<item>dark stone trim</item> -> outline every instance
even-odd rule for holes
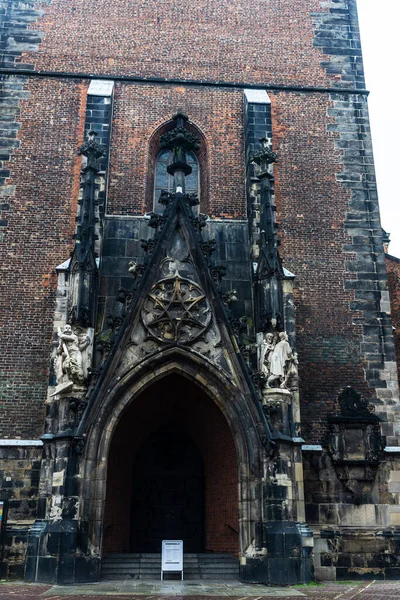
[[[321,12],[310,13],[314,28],[313,45],[321,50],[321,66],[332,81],[330,98],[332,105],[327,112],[328,117],[335,120],[327,125],[327,133],[335,135],[335,148],[342,154],[342,170],[336,173],[336,182],[349,193],[349,203],[344,225],[344,234],[350,238],[350,243],[344,242],[343,251],[349,254],[346,263],[347,276],[344,288],[354,294],[349,309],[358,313],[353,322],[362,328],[359,351],[359,357],[366,361],[365,376],[368,387],[376,389],[376,394],[386,401],[396,391],[389,388],[382,370],[389,370],[392,378],[395,367],[395,354],[390,315],[387,307],[389,302],[383,243],[384,239],[380,221],[367,102],[367,96],[358,93],[348,94],[348,86],[362,89],[365,85],[357,11],[356,0],[341,0],[340,9],[335,2],[327,4],[321,0]]]
[[[346,265],[348,275],[345,284],[345,288],[353,291],[354,297],[350,305],[350,310],[362,315],[356,322],[362,326],[363,333],[361,340],[360,353],[367,362],[365,373],[369,388],[378,388],[377,395],[382,388],[387,388],[387,383],[381,378],[372,375],[385,367],[386,361],[395,362],[395,355],[390,314],[385,310],[383,302],[388,302],[387,280],[383,244],[383,231],[380,224],[378,199],[373,161],[372,143],[369,131],[369,117],[366,97],[357,96],[343,96],[341,92],[331,93],[332,108],[328,108],[328,116],[334,117],[338,136],[335,140],[335,147],[342,152],[342,171],[336,174],[337,183],[349,191],[349,206],[344,225],[344,232],[350,239],[350,243],[344,243],[344,251],[349,253]],[[359,124],[355,132],[354,123]],[[328,125],[328,131],[332,128]]]
[[[314,36],[313,45],[321,50],[323,54],[329,55],[329,60],[321,61],[321,65],[331,79],[331,87],[336,88],[342,92],[352,86],[357,89],[365,87],[364,72],[361,49],[361,42],[359,32],[357,10],[355,0],[343,0],[342,4],[345,4],[346,8],[336,9],[333,3],[326,12],[316,13],[310,13],[314,26]]]
[[[112,110],[113,96],[101,96],[88,94],[86,105],[85,131],[84,138],[86,141],[90,130],[94,130],[98,135],[96,142],[101,145],[104,150],[104,155],[99,159],[100,171],[107,172],[109,157],[110,135],[112,120]],[[99,202],[102,199],[99,193]]]
[[[2,0],[0,4],[0,12],[2,24],[0,31],[0,42],[2,50],[0,54],[0,88],[2,92],[0,100],[0,124],[1,136],[4,141],[0,156],[0,211],[12,212],[12,200],[14,193],[14,187],[7,185],[7,179],[10,175],[10,171],[4,168],[4,162],[9,161],[14,152],[19,146],[18,133],[20,126],[18,119],[20,111],[20,100],[29,98],[29,92],[23,89],[28,79],[26,75],[32,72],[32,65],[15,61],[21,59],[24,52],[37,52],[44,33],[29,28],[43,15],[43,10],[37,10],[37,5],[41,3],[34,0],[26,0],[23,5],[15,0]],[[0,222],[0,243],[4,241],[8,220],[3,218]],[[16,40],[15,33],[15,19],[18,19],[18,35]],[[12,41],[11,50],[7,50],[9,40]]]
[[[257,166],[251,160],[251,155],[263,148],[260,139],[266,138],[271,146],[272,140],[272,130],[271,107],[271,103],[253,103],[248,101],[244,94],[244,133],[246,180],[247,208],[247,214],[249,226],[250,245],[256,244],[259,239],[259,225],[260,211],[259,194],[256,198],[252,193],[253,183],[259,181],[256,175]]]
[[[98,135],[96,141],[100,144],[104,151],[103,156],[99,158],[100,177],[104,177],[104,190],[101,189],[97,182],[95,183],[96,193],[96,199],[99,205],[100,226],[99,229],[100,236],[102,233],[102,225],[106,207],[108,184],[108,169],[110,153],[110,145],[112,125],[113,107],[113,95],[103,96],[88,94],[86,102],[86,110],[84,130],[84,140],[88,138],[89,131],[95,131]]]
[[[327,87],[309,86],[299,86],[293,85],[289,86],[270,83],[258,84],[243,82],[226,82],[206,80],[188,80],[161,78],[147,78],[135,76],[128,76],[113,74],[96,74],[77,72],[77,73],[62,71],[35,71],[27,69],[4,68],[0,68],[0,75],[26,75],[32,77],[70,79],[105,80],[110,80],[127,83],[136,83],[158,85],[179,85],[199,87],[209,87],[239,89],[244,89],[267,90],[297,92],[312,93],[329,93],[333,90]],[[364,88],[343,87],[339,91],[344,94],[353,94],[368,95],[369,91]]]

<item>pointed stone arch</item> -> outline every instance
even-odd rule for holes
[[[252,400],[244,397],[243,393],[229,381],[227,377],[194,353],[184,352],[178,347],[162,352],[137,366],[124,376],[113,389],[107,391],[92,414],[86,429],[86,448],[81,460],[82,494],[81,516],[87,525],[89,547],[94,557],[101,557],[108,459],[112,438],[119,421],[128,407],[148,388],[154,383],[172,374],[176,374],[190,381],[208,395],[220,410],[227,423],[235,443],[238,467],[239,497],[239,551],[242,556],[255,536],[255,523],[261,520],[261,491],[259,483],[261,472],[262,450],[262,437],[257,425],[256,408],[251,406]]]

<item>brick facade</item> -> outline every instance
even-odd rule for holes
[[[149,77],[237,82],[287,84],[324,86],[330,82],[320,65],[320,49],[313,46],[313,29],[312,14],[328,11],[318,0],[297,0],[285,8],[278,0],[268,3],[258,0],[250,5],[245,1],[223,5],[218,0],[208,1],[202,0],[194,5],[187,0],[178,5],[161,3],[156,7],[145,0],[141,0],[132,5],[128,0],[119,0],[110,6],[108,2],[92,0],[84,6],[78,3],[66,4],[60,0],[52,0],[38,26],[44,31],[45,37],[38,54],[30,56],[37,70],[116,75],[135,75]],[[91,15],[91,29],[87,31],[87,15]],[[54,28],[55,19],[61,24]]]
[[[349,308],[362,306],[353,292],[354,269],[349,270],[350,246],[344,227],[350,192],[335,177],[342,172],[342,151],[335,147],[336,133],[329,131],[332,126],[331,103],[322,94],[271,94],[274,146],[280,158],[276,168],[276,192],[284,265],[297,276],[297,317],[301,378],[304,392],[309,396],[311,385],[320,403],[332,402],[341,386],[349,384],[364,387],[364,364],[359,350],[363,332]],[[150,208],[148,198],[152,199],[152,182],[147,178],[155,156],[150,157],[143,139],[149,143],[152,133],[168,119],[177,103],[192,115],[193,122],[203,131],[207,145],[207,164],[211,166],[208,187],[204,192],[204,202],[209,204],[209,214],[216,217],[244,218],[245,211],[244,171],[241,148],[243,132],[243,99],[241,91],[165,88],[118,84],[115,92],[107,209],[108,214],[141,214]],[[44,267],[41,276],[47,280],[56,265],[62,262],[68,254],[76,204],[79,161],[73,156],[83,127],[85,84],[81,83],[60,82],[60,95],[65,89],[69,95],[62,95],[64,116],[51,126],[51,110],[58,111],[58,100],[45,106],[42,100],[56,84],[52,81],[31,82],[31,100],[27,100],[27,121],[20,133],[29,139],[12,159],[14,177],[8,179],[9,186],[18,181],[28,160],[35,165],[19,185],[13,210],[15,220],[19,204],[24,216],[27,201],[32,197],[29,223],[21,235],[29,235],[33,228],[56,240],[51,261]],[[46,197],[47,223],[35,226],[35,211],[42,215],[35,190],[29,179],[46,160],[50,161],[56,177],[41,186],[40,196]],[[70,188],[63,184],[66,211],[63,216],[58,174],[66,162],[72,166]],[[315,379],[318,361],[326,354],[323,347],[329,347],[323,390]],[[19,283],[18,269],[9,269],[11,256],[8,260],[8,290]],[[54,295],[49,304],[33,320],[44,319],[48,328]],[[46,155],[60,138],[63,142],[57,159],[46,159]],[[43,351],[42,382],[46,381],[48,345]],[[77,128],[65,134],[62,126],[70,116]],[[4,239],[6,252],[8,243],[17,243],[19,233],[15,232]],[[29,111],[35,110],[34,101],[38,103],[37,121],[31,120]],[[10,312],[18,309],[7,301],[3,317]],[[23,326],[16,317],[12,317],[16,328]],[[154,97],[154,121],[149,108]],[[214,115],[225,114],[230,115],[218,121]],[[52,219],[65,230],[56,231]],[[66,236],[65,222],[72,224]],[[131,105],[137,107],[132,121]],[[49,253],[50,243],[40,253]],[[30,247],[28,261],[34,259]],[[37,254],[35,271],[39,275]],[[320,435],[314,428],[314,435],[319,439]],[[48,288],[54,294],[54,284]],[[217,138],[210,133],[219,131]],[[313,399],[310,404],[315,415]]]
[[[57,327],[67,323],[68,267],[63,267],[63,285],[58,287],[55,268],[69,258],[77,213],[81,217],[80,189],[82,160],[76,153],[89,129],[96,129],[106,151],[97,177],[96,254],[99,264],[99,294],[94,367],[99,367],[98,348],[114,344],[127,313],[125,298],[142,288],[132,276],[132,261],[159,274],[144,243],[158,239],[148,224],[153,205],[154,167],[161,137],[173,127],[172,115],[181,110],[189,116],[188,131],[200,139],[200,212],[209,214],[201,245],[215,237],[215,252],[208,267],[214,270],[214,284],[206,280],[208,293],[220,286],[221,294],[234,293],[237,302],[225,306],[217,319],[227,345],[224,351],[235,355],[232,379],[251,419],[258,410],[257,425],[248,426],[260,443],[250,451],[241,437],[235,451],[227,418],[201,393],[182,383],[170,389],[180,392],[175,411],[185,416],[185,396],[190,397],[193,414],[181,420],[203,456],[206,477],[205,549],[246,554],[255,539],[254,514],[260,509],[258,461],[266,460],[266,469],[284,500],[293,471],[293,521],[304,515],[300,438],[315,448],[305,458],[306,515],[320,540],[331,527],[368,525],[372,504],[380,505],[372,529],[399,525],[396,448],[399,434],[396,363],[377,198],[355,0],[293,0],[285,6],[279,0],[171,2],[89,0],[85,2],[54,0],[20,3],[13,0],[0,0],[5,61],[0,70],[3,94],[0,100],[0,272],[0,406],[5,414],[0,423],[0,438],[38,438],[46,431],[54,445],[43,462],[42,478],[51,482],[42,495],[50,507],[50,496],[61,498],[65,491],[60,479],[70,458],[67,441],[57,445],[57,436],[84,444],[88,432],[81,433],[83,404],[54,400],[54,371],[50,372],[51,346],[57,347]],[[267,445],[269,412],[253,401],[256,337],[262,337],[254,307],[254,271],[261,249],[259,171],[251,161],[263,135],[278,157],[268,174],[283,266],[292,274],[285,279],[286,327],[298,358],[300,408],[291,406],[292,445],[279,461]],[[382,451],[374,489],[364,482],[364,512],[359,511],[354,490],[344,489],[329,448],[330,417],[339,415],[338,394],[349,385],[374,405],[381,422],[382,441],[395,452],[390,462]],[[136,390],[138,396],[114,430],[108,471],[106,519],[104,529],[105,551],[127,551],[130,498],[113,493],[124,484],[130,489],[134,457],[150,428],[150,407],[162,412],[162,402]],[[397,318],[397,261],[386,256],[394,325]],[[348,554],[345,541],[335,563],[326,564],[326,542],[320,542],[318,569],[340,569],[340,554]],[[238,486],[239,447],[246,459],[248,488]],[[140,416],[145,425],[127,449],[124,441]],[[249,493],[256,508],[238,518],[238,505]],[[112,90],[102,96],[88,86],[107,80]],[[222,265],[228,272],[220,285],[214,269]],[[104,390],[98,410],[105,410],[109,390]],[[96,504],[96,540],[101,538]],[[231,533],[241,528],[241,546]],[[262,99],[249,100],[249,93],[263,93]],[[19,520],[18,509],[11,507],[11,518]],[[61,455],[49,467],[53,450]],[[91,383],[92,403],[99,389]],[[373,568],[367,556],[361,568]],[[121,534],[107,538],[112,527]],[[30,554],[32,574],[37,560]],[[256,536],[263,538],[263,522]],[[162,394],[162,382],[153,388]],[[172,391],[164,395],[173,404]],[[107,377],[106,370],[92,379]]]
[[[20,144],[8,166],[11,171],[5,187],[13,190],[13,195],[8,196],[9,203],[8,224],[0,244],[1,268],[2,272],[0,301],[1,305],[2,344],[3,348],[0,369],[2,376],[1,402],[6,415],[1,424],[2,437],[38,437],[43,431],[44,405],[49,374],[49,350],[52,339],[52,323],[54,311],[56,279],[55,267],[66,259],[72,246],[71,238],[74,231],[79,187],[80,160],[76,157],[76,150],[83,135],[85,112],[84,95],[87,86],[63,81],[46,81],[30,80],[29,85],[29,99],[24,101],[20,118],[21,130]],[[48,172],[48,178],[37,178],[40,171]],[[30,277],[25,281],[25,275],[29,271]]]
[[[115,90],[110,179],[107,207],[108,214],[141,214],[152,209],[153,193],[153,180],[147,176],[154,168],[155,153],[150,146],[152,136],[161,126],[170,121],[172,113],[178,108],[191,115],[191,120],[204,136],[204,150],[207,159],[203,164],[208,173],[206,189],[201,189],[202,204],[200,208],[215,217],[236,218],[245,218],[244,166],[242,137],[243,133],[243,100],[241,91],[214,90],[173,86],[161,87],[117,84]]]

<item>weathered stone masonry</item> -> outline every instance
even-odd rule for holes
[[[27,539],[29,525],[33,523],[37,516],[37,507],[39,492],[40,473],[42,453],[42,443],[37,440],[28,442],[10,442],[2,441],[0,448],[1,467],[0,472],[0,491],[1,499],[7,501],[7,511],[9,516],[7,529],[4,537],[5,559],[2,563],[2,577],[8,577],[23,578]]]

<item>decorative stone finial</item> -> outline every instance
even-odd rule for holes
[[[185,126],[186,122],[188,121],[188,117],[184,113],[178,112],[172,117],[175,122],[175,127],[160,137],[160,148],[173,149],[177,147],[180,147],[186,151],[197,151],[200,147],[200,139],[189,131]]]
[[[277,161],[278,157],[271,149],[268,142],[267,138],[260,138],[260,142],[262,146],[261,150],[257,152],[252,154],[250,158],[250,162],[253,162],[260,166],[262,171],[266,170],[267,166]]]
[[[172,150],[173,154],[173,159],[171,164],[167,168],[167,172],[174,177],[174,191],[181,193],[185,193],[185,177],[192,172],[192,167],[187,164],[186,156],[186,152],[199,150],[200,142],[199,138],[190,132],[186,127],[188,116],[181,112],[177,112],[173,117],[175,123],[175,127],[160,137],[160,148]]]
[[[95,131],[91,129],[88,133],[88,141],[81,145],[78,150],[78,154],[87,157],[87,164],[85,169],[89,168],[93,168],[98,170],[98,159],[104,156],[105,152],[102,146],[96,142],[96,136],[99,134]]]
[[[97,237],[95,229],[96,225],[95,196],[95,180],[99,170],[99,163],[98,159],[104,155],[104,150],[95,140],[97,133],[93,130],[89,130],[88,139],[78,150],[78,154],[86,157],[87,161],[83,168],[83,188],[80,203],[80,209],[77,219],[77,228],[75,236],[75,245],[72,253],[69,267],[70,279],[70,287],[68,297],[68,318],[71,324],[77,324],[83,327],[93,327],[95,322],[96,301],[98,286],[98,271],[95,256],[95,244]]]

